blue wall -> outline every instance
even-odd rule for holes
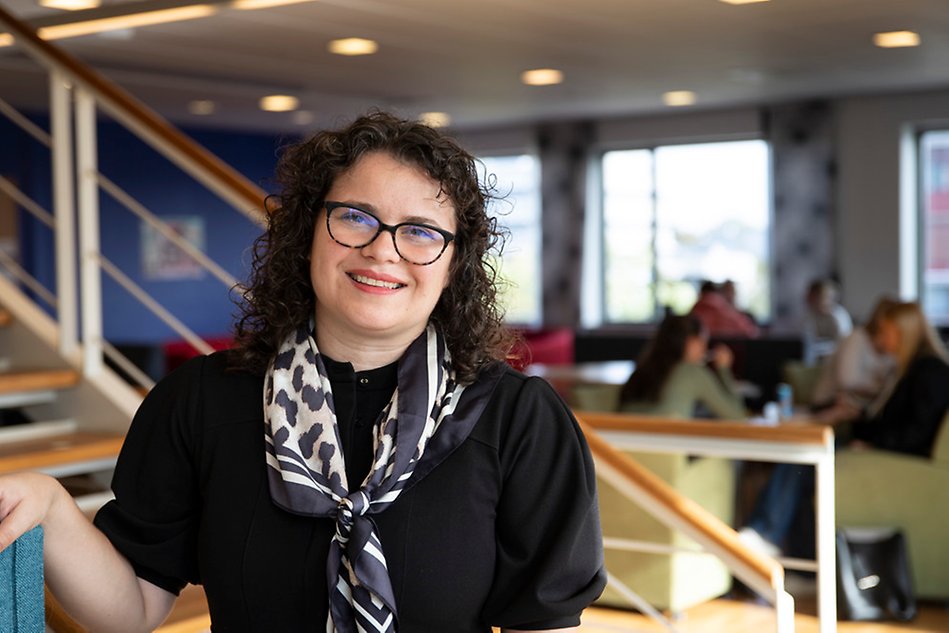
[[[205,249],[208,255],[238,280],[244,281],[248,275],[252,242],[260,232],[259,227],[114,122],[99,121],[99,170],[157,216],[200,216],[204,219]],[[204,336],[227,335],[237,309],[223,283],[205,272],[200,280],[145,280],[141,260],[142,233],[140,220],[100,189],[101,219],[101,247],[103,254],[190,328]],[[280,146],[297,139],[270,135],[202,130],[183,131],[267,191],[273,190],[271,179]],[[179,337],[111,278],[103,274],[104,334],[113,343],[159,343]],[[49,150],[5,126],[0,128],[4,151],[0,152],[0,173],[16,178],[31,196],[49,209],[50,205],[50,183]],[[21,245],[24,265],[49,288],[55,288],[52,233],[24,213],[21,225]],[[16,146],[16,160],[10,160],[8,140]],[[36,119],[46,129],[47,122]]]

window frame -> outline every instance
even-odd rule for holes
[[[662,311],[657,292],[659,277],[659,260],[656,249],[658,232],[658,197],[655,154],[658,149],[668,147],[754,141],[764,142],[767,153],[767,170],[768,186],[766,245],[768,257],[767,262],[767,296],[768,318],[761,323],[767,327],[774,319],[775,302],[774,298],[775,280],[773,149],[770,140],[760,132],[742,133],[668,139],[658,138],[643,142],[626,142],[598,143],[592,148],[591,155],[595,168],[589,172],[595,180],[590,189],[596,193],[588,196],[588,209],[595,209],[595,214],[588,214],[588,220],[595,222],[595,239],[589,231],[584,242],[586,250],[594,249],[597,258],[595,275],[596,303],[595,309],[591,310],[589,304],[581,306],[582,323],[585,327],[608,330],[637,329],[653,326],[662,319]],[[653,301],[653,313],[649,321],[617,321],[608,319],[606,281],[607,259],[604,201],[606,197],[603,164],[605,155],[611,151],[649,151],[652,156],[651,165],[651,194],[650,243],[653,253],[650,268],[650,280],[649,285]],[[594,281],[594,275],[585,276],[585,281]],[[592,299],[586,294],[585,303]]]

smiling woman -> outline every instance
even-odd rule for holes
[[[496,301],[490,251],[498,236],[471,156],[442,133],[418,123],[375,112],[338,131],[325,131],[286,151],[277,170],[281,186],[266,232],[256,243],[252,278],[236,328],[237,349],[191,360],[153,388],[134,419],[114,474],[114,499],[89,524],[54,478],[31,474],[0,478],[0,533],[14,538],[39,522],[46,530],[47,578],[56,597],[86,628],[104,631],[149,631],[161,622],[186,583],[204,584],[214,629],[239,632],[375,630],[400,633],[576,630],[582,610],[599,595],[605,583],[593,466],[587,445],[569,409],[543,380],[514,372],[502,361],[510,345]]]

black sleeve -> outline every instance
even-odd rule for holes
[[[877,418],[854,426],[855,436],[866,441],[881,449],[929,457],[938,431],[949,406],[949,365],[935,357],[927,357],[914,362],[894,391]]]
[[[95,517],[95,524],[130,562],[138,576],[176,595],[188,583],[200,583],[196,551],[199,496],[196,481],[196,420],[201,378],[206,358],[200,357],[188,362],[158,383],[148,395],[135,415],[119,456],[112,483],[115,499],[104,506]]]
[[[492,590],[486,602],[485,617],[491,625],[528,630],[569,627],[578,625],[582,610],[598,597],[605,584],[605,575],[593,463],[586,442],[572,414],[546,382],[534,377],[526,381],[512,408],[509,424],[500,449],[503,489],[498,508],[496,572]]]

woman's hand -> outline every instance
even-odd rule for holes
[[[0,477],[0,550],[5,549],[24,533],[37,526],[46,522],[47,518],[56,514],[60,503],[72,503],[70,496],[57,480],[49,476],[35,473],[23,473]]]
[[[174,603],[174,595],[137,577],[129,562],[116,551],[105,535],[92,525],[79,509],[69,494],[55,478],[35,473],[22,473],[0,477],[0,549],[6,548],[24,533],[38,525],[44,526],[44,566],[46,583],[68,613],[87,629],[110,633],[134,633],[154,630],[164,620]]]

